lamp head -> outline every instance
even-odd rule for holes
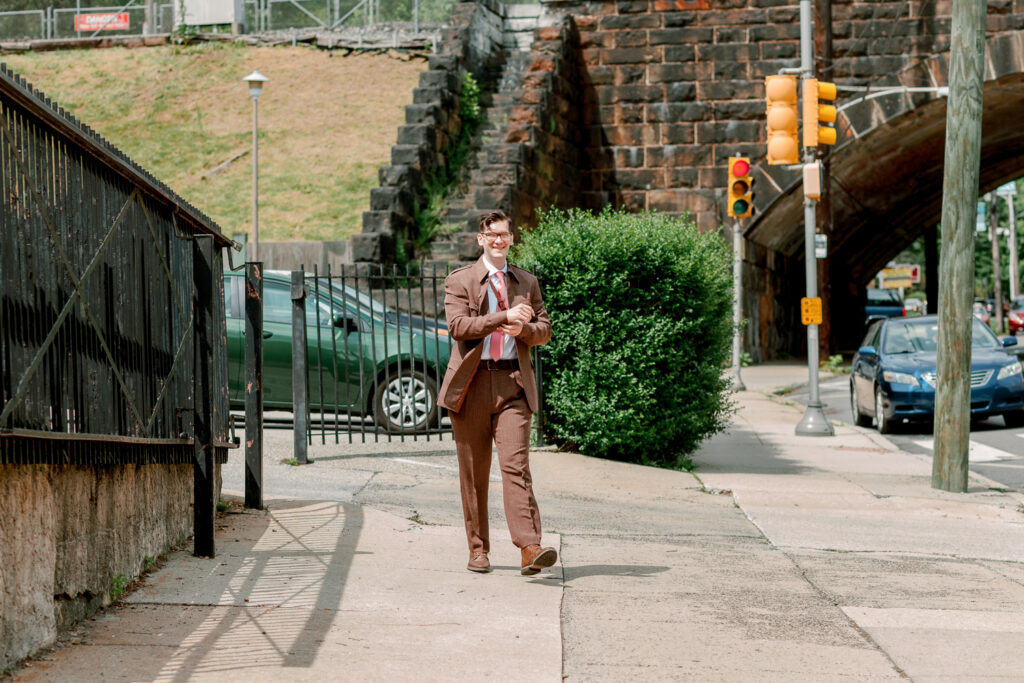
[[[255,70],[250,74],[243,79],[241,79],[249,84],[249,91],[251,96],[255,99],[259,97],[262,91],[263,83],[267,82],[270,80]]]

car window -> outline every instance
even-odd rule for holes
[[[877,289],[867,289],[867,300],[869,304],[896,305],[901,304],[897,290]]]
[[[869,332],[869,338],[865,344],[871,346],[878,348],[882,329],[882,321],[878,321],[873,326],[873,331]]]
[[[938,341],[938,322],[933,319],[921,322],[891,323],[886,327],[882,352],[886,354],[918,353],[922,352],[931,353],[937,351]],[[1001,345],[999,341],[986,325],[975,318],[972,323],[972,348],[995,348]]]
[[[292,320],[292,305],[290,285],[274,282],[265,282],[264,297],[264,321],[290,325]],[[308,326],[316,326],[318,322],[317,316],[319,307],[319,325],[323,327],[330,327],[333,323],[331,315],[331,302],[325,298],[308,296],[306,300],[306,321]],[[335,317],[344,312],[339,303],[335,302],[333,312]]]
[[[889,326],[886,335],[883,352],[887,354],[897,354],[927,352],[934,352],[937,348],[937,322],[918,324],[893,324]]]
[[[263,311],[264,323],[291,324],[291,307],[290,286],[282,283],[264,281],[264,286]]]
[[[236,318],[235,310],[233,306],[234,294],[234,281],[237,279],[229,276],[224,278],[224,295],[226,316],[232,318]]]
[[[974,319],[972,329],[972,348],[989,348],[1000,347],[1001,344],[992,331],[983,323],[979,319]]]

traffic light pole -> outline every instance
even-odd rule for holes
[[[817,324],[808,324],[807,329],[807,347],[809,378],[809,399],[806,411],[794,433],[805,436],[834,436],[834,429],[824,413],[819,392],[819,332]],[[805,196],[804,203],[805,237],[806,294],[809,299],[817,298],[817,264],[814,245],[816,226],[816,201]],[[812,47],[811,0],[800,0],[800,18],[801,80],[814,78]],[[808,164],[814,162],[814,148],[804,147],[804,163]],[[810,122],[805,120],[804,125],[817,125],[817,121]]]
[[[740,375],[741,361],[742,301],[742,235],[741,224],[739,220],[734,220],[733,227],[733,290],[734,294],[733,311],[734,330],[733,335],[732,366],[732,391],[745,391],[746,387]]]

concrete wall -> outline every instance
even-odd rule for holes
[[[313,272],[315,264],[321,274],[326,273],[327,265],[331,265],[333,273],[337,273],[339,264],[353,264],[351,242],[345,241],[320,242],[314,241],[297,241],[295,242],[261,242],[258,251],[258,259],[264,263],[264,268],[268,270],[299,270],[303,265],[306,271]],[[236,266],[244,262],[245,255],[232,254],[232,264]]]
[[[91,466],[0,464],[0,671],[37,650],[54,643],[59,631],[110,602],[112,579],[121,574],[131,580],[143,571],[146,557],[156,557],[188,539],[192,531],[193,469],[192,464]]]

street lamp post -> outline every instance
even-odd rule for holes
[[[248,261],[258,261],[257,255],[259,242],[258,221],[258,99],[262,92],[263,84],[270,80],[255,70],[243,79],[249,86],[249,92],[253,102],[252,117],[252,221],[253,241],[251,254],[247,257]]]

